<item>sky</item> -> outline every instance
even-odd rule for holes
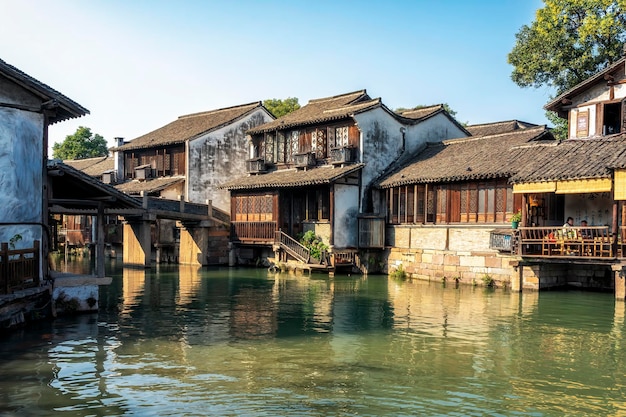
[[[385,1],[319,0],[315,1],[241,0],[222,1],[160,0],[0,0],[0,59],[64,94],[90,111],[87,116],[54,124],[49,129],[50,146],[75,132],[79,126],[89,127],[93,133],[101,134],[112,147],[116,136],[131,140],[174,121],[182,115],[270,99],[296,97],[302,106],[311,100],[365,89],[372,99],[379,97],[389,109],[447,103],[461,123],[477,124],[514,119],[549,126],[543,107],[555,92],[547,88],[520,88],[511,81],[512,68],[506,60],[515,43],[515,33],[535,19],[535,11],[543,6],[542,0],[429,0]]]

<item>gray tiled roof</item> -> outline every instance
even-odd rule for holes
[[[515,150],[514,157],[525,162],[519,166],[516,173],[511,179],[512,183],[534,182],[577,179],[611,178],[613,168],[626,168],[626,134],[619,134],[614,136],[584,139],[570,139],[562,141],[550,146],[537,146],[521,147]]]
[[[256,175],[251,175],[233,180],[223,184],[219,187],[223,189],[233,190],[279,188],[307,186],[331,183],[362,168],[364,164],[355,164],[342,167],[335,167],[328,165],[301,170],[290,169],[278,170],[266,174]]]
[[[517,146],[527,144],[533,141],[548,139],[553,142],[551,133],[544,125],[535,128],[521,129],[502,134],[448,140],[438,143],[428,145],[425,149],[394,172],[379,181],[379,185],[384,188],[410,184],[461,181],[504,177],[508,177],[517,172],[518,166],[522,161],[512,157],[512,149]]]
[[[440,111],[444,110],[444,106],[441,104],[430,106],[419,108],[420,109],[405,110],[398,112],[400,116],[411,119],[422,119]]]
[[[98,157],[75,160],[64,160],[63,163],[94,177],[99,177],[105,172],[110,171],[114,169],[114,158],[107,156],[103,157]]]
[[[516,120],[512,120],[508,121],[503,121],[490,123],[471,125],[465,127],[473,136],[482,136],[498,134],[504,133],[519,129],[523,129],[531,127],[537,127],[537,125],[529,123]]]
[[[161,177],[142,181],[134,180],[115,185],[115,188],[120,191],[127,194],[138,194],[142,191],[148,193],[160,191],[176,184],[183,182],[186,179],[180,175],[175,177]]]
[[[253,135],[276,130],[286,129],[297,126],[308,125],[344,119],[350,117],[352,114],[378,106],[382,104],[380,99],[372,99],[367,95],[366,90],[360,90],[354,92],[330,97],[311,100],[304,106],[275,120],[256,127],[248,131],[249,134]]]
[[[124,151],[135,149],[141,149],[182,143],[195,138],[202,134],[229,124],[246,115],[256,109],[262,106],[262,102],[254,102],[252,103],[204,112],[181,116],[176,120],[160,128],[139,137],[117,148],[117,150]]]
[[[42,99],[42,101],[54,101],[51,104],[54,112],[48,119],[51,124],[68,119],[80,117],[89,114],[89,110],[83,107],[54,89],[30,76],[13,66],[0,59],[0,75],[20,85]]]

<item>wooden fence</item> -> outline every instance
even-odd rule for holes
[[[11,294],[16,290],[40,286],[41,277],[39,273],[40,257],[40,241],[35,240],[33,248],[21,249],[9,249],[9,244],[5,242],[0,244],[0,294]]]

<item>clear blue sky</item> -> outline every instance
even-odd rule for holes
[[[457,112],[457,120],[473,124],[515,119],[546,125],[543,107],[554,92],[548,89],[522,89],[509,80],[512,68],[506,61],[520,26],[533,22],[536,10],[544,5],[541,0],[335,1],[276,1],[44,0],[0,0],[0,58],[62,93],[90,110],[86,117],[53,125],[50,130],[51,143],[61,141],[79,126],[87,126],[113,144],[116,135],[130,140],[164,125],[183,115],[267,99],[297,97],[303,106],[311,99],[365,89],[371,97],[379,97],[390,108],[447,103]]]

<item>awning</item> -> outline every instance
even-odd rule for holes
[[[614,200],[626,200],[626,170],[620,169],[616,169],[614,172]]]
[[[568,194],[578,194],[600,192],[610,192],[612,189],[612,180],[609,178],[604,178],[600,179],[584,179],[560,181],[550,181],[529,183],[513,184],[513,193],[545,193]],[[624,194],[624,199],[626,199],[626,173],[624,173],[624,178],[622,187]],[[616,183],[617,185],[617,176]]]
[[[612,180],[609,178],[605,178],[601,179],[586,179],[563,181],[557,181],[556,194],[579,194],[586,193],[609,192],[612,190]]]
[[[513,193],[535,193],[556,192],[556,182],[552,181],[548,181],[546,182],[537,182],[529,183],[513,184]]]

